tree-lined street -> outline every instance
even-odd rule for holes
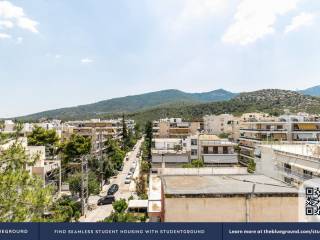
[[[94,206],[94,209],[90,211],[88,210],[85,215],[80,218],[79,222],[95,222],[100,221],[109,216],[113,208],[111,204],[107,205],[103,205],[97,206],[97,201],[102,197],[107,195],[107,191],[112,184],[119,184],[119,190],[114,194],[116,200],[122,198],[127,199],[134,194],[135,190],[135,183],[133,179],[139,175],[139,160],[136,156],[140,151],[141,145],[144,139],[140,139],[136,144],[133,151],[128,153],[128,161],[124,160],[123,170],[119,172],[116,176],[111,178],[109,184],[103,186],[103,190],[99,195],[91,196],[89,198],[89,206]],[[125,184],[125,179],[134,161],[136,161],[137,166],[133,175],[133,178],[130,184]]]

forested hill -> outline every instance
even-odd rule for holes
[[[154,107],[175,103],[188,103],[192,104],[228,100],[237,95],[237,94],[220,89],[208,92],[198,93],[189,93],[172,89],[148,93],[124,97],[101,101],[96,103],[72,107],[46,111],[20,117],[20,119],[29,120],[36,120],[42,118],[72,119],[77,119],[94,118],[97,116],[105,114],[130,113]]]
[[[293,91],[274,89],[265,89],[258,91],[243,93],[230,100],[217,102],[190,105],[186,104],[173,104],[169,106],[165,106],[137,112],[129,115],[129,117],[133,118],[139,122],[144,122],[147,120],[151,120],[168,117],[180,117],[191,120],[201,119],[203,115],[210,114],[216,114],[231,113],[237,115],[247,112],[261,111],[277,115],[282,114],[287,109],[294,113],[295,112],[302,112],[316,113],[320,114],[320,98],[316,97],[308,96]]]

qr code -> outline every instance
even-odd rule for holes
[[[320,190],[317,186],[317,188],[307,187],[306,190],[306,204],[305,208],[306,212],[306,215],[320,215]]]

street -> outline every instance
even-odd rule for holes
[[[128,161],[124,160],[124,164],[123,171],[119,172],[117,176],[110,178],[110,184],[103,186],[103,190],[100,193],[100,195],[90,196],[88,200],[89,206],[93,205],[97,207],[90,211],[88,210],[85,215],[78,220],[81,222],[95,222],[100,221],[109,216],[112,210],[112,204],[98,206],[96,205],[99,198],[107,195],[108,188],[113,184],[119,184],[119,189],[114,195],[117,200],[122,198],[127,199],[134,194],[135,190],[135,183],[133,179],[139,176],[140,162],[136,157],[137,154],[140,150],[141,144],[143,140],[141,138],[136,144],[134,150],[128,153],[129,157]],[[125,184],[125,179],[134,161],[136,161],[137,165],[132,180],[130,184]]]

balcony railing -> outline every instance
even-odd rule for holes
[[[313,175],[302,173],[299,172],[292,169],[277,165],[275,165],[275,169],[283,172],[289,176],[290,177],[294,177],[298,178],[303,181],[308,180],[313,178]]]
[[[250,131],[265,132],[284,132],[284,133],[288,131],[287,129],[261,129],[245,128],[241,128],[240,131]]]

